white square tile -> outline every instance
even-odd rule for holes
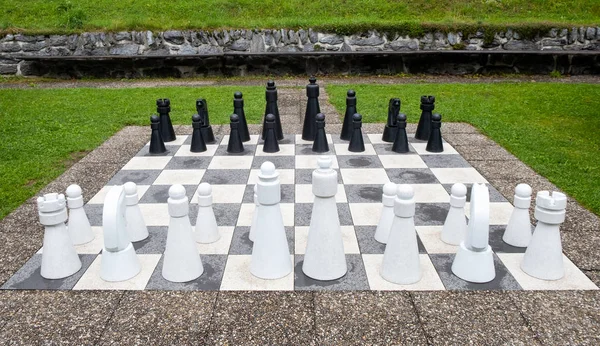
[[[414,197],[416,203],[449,203],[450,197],[442,185],[438,184],[411,184],[414,190]]]
[[[140,209],[142,213],[144,220],[147,226],[169,226],[170,216],[168,212],[168,204],[164,203],[153,203],[151,204],[139,204]]]
[[[332,168],[336,169],[340,168],[339,167],[336,155],[295,155],[295,169],[314,169],[318,168],[317,160],[321,156],[329,156],[332,160]]]
[[[295,203],[313,203],[315,197],[312,190],[312,185],[308,184],[295,184]],[[338,184],[337,193],[335,196],[336,203],[346,203],[347,201],[345,190],[343,184]]]
[[[441,240],[441,234],[443,226],[415,226],[416,230],[428,254],[445,253],[449,253],[454,254],[458,251],[458,246],[447,244]]]
[[[440,183],[444,184],[463,183],[467,184],[476,183],[487,183],[487,181],[478,171],[473,168],[431,168],[432,173],[433,173]]]
[[[295,222],[294,208],[295,204],[293,203],[280,203],[280,207],[282,214],[284,226],[294,226]]]
[[[204,244],[196,243],[198,250],[201,255],[216,254],[228,254],[230,246],[235,227],[226,227],[222,226],[217,228],[220,235],[220,237],[216,242],[208,244]]]
[[[407,154],[398,154],[396,155],[379,155],[379,158],[384,168],[429,168],[419,155]]]
[[[381,168],[350,169],[342,168],[340,172],[344,184],[384,184],[390,181],[385,169]]]
[[[240,290],[294,290],[294,273],[293,269],[288,275],[282,278],[274,280],[267,280],[258,278],[251,274],[250,269],[252,255],[230,255],[228,258],[220,289],[225,291]],[[290,256],[293,265],[293,255]]]
[[[295,145],[293,144],[280,144],[279,147],[280,151],[273,153],[267,153],[263,151],[263,146],[261,145],[258,146],[255,153],[256,156],[294,156],[295,154]]]
[[[389,144],[391,145],[393,143],[386,142],[382,140],[382,133],[379,133],[375,134],[367,134],[368,137],[371,144]]]
[[[250,169],[252,164],[253,158],[252,156],[214,156],[209,164],[208,169]]]
[[[415,150],[419,155],[445,155],[458,154],[458,153],[451,145],[446,142],[443,143],[443,147],[444,151],[443,152],[435,153],[426,151],[427,142],[413,142],[415,143],[410,143],[410,144]]]
[[[246,185],[218,185],[214,184],[216,185],[211,185],[212,189],[212,193],[213,203],[240,203],[242,202]],[[197,192],[194,194],[197,195]]]
[[[158,254],[139,254],[137,256],[141,266],[141,270],[134,278],[120,282],[108,282],[103,280],[100,276],[102,255],[98,255],[84,274],[74,287],[73,290],[143,290],[146,286],[160,259],[162,255]]]
[[[206,170],[202,169],[195,169],[193,170],[163,170],[154,182],[153,185],[172,185],[176,184],[189,185],[198,185],[200,182]]]
[[[340,229],[341,229],[342,239],[345,254],[359,254],[360,252],[358,243],[355,231],[353,226],[341,226]],[[295,254],[305,254],[306,247],[308,238],[309,226],[295,226]]]
[[[94,239],[88,243],[79,245],[75,245],[76,252],[79,254],[99,254],[103,248],[103,244],[104,244],[102,227],[96,227],[92,226],[92,231],[94,235]],[[43,254],[43,247],[38,250],[37,254]]]
[[[182,145],[186,140],[189,136],[190,135],[176,135],[176,139],[173,141],[169,142],[165,142],[165,145]],[[145,146],[150,146],[150,142],[149,142],[145,144],[147,145]]]
[[[260,135],[250,135],[250,140],[242,143],[245,145],[256,145],[258,142]],[[220,145],[228,145],[230,135],[224,135],[222,140],[220,143]]]
[[[380,254],[364,254],[362,255],[369,284],[371,290],[427,290],[446,290],[428,255],[424,254],[419,254],[420,263],[420,267],[422,274],[421,280],[416,283],[409,285],[401,285],[392,283],[384,279],[380,274],[381,267],[384,255]]]
[[[295,173],[294,169],[276,169],[279,175],[280,184],[294,184],[295,180]],[[258,176],[260,169],[253,169],[250,171],[249,178],[247,184],[255,184],[259,181]]]
[[[352,152],[348,150],[348,146],[349,144],[344,143],[340,143],[338,144],[334,144],[335,151],[337,155],[376,155],[376,154],[375,150],[372,144],[364,144],[365,148],[365,152]]]
[[[489,221],[490,225],[507,225],[513,210],[513,206],[508,202],[489,202],[490,208],[490,219]],[[465,203],[465,215],[470,218],[470,203]]]
[[[215,144],[213,145],[206,145],[207,149],[206,151],[202,152],[191,152],[190,149],[191,149],[191,145],[186,144],[181,146],[174,156],[213,156],[215,153],[218,147],[219,146]]]
[[[303,140],[301,134],[296,134],[295,137],[295,144],[299,144],[297,145],[304,144],[308,144],[312,145],[313,143],[313,141],[311,141]],[[334,143],[333,142],[332,135],[330,134],[326,134],[327,142],[330,144]]]
[[[350,203],[349,206],[354,226],[377,226],[382,213],[383,205],[380,203]]]
[[[171,156],[142,156],[140,157],[134,157],[121,169],[126,170],[161,170],[165,168],[168,163],[172,158]]]
[[[253,203],[242,203],[241,206],[236,225],[239,226],[251,226],[252,224],[253,215],[255,210],[255,204]]]
[[[522,271],[520,266],[524,255],[523,253],[497,253],[497,255],[523,289],[528,290],[595,290],[599,288],[582,272],[563,254],[563,260],[565,272],[565,276],[561,279],[557,280],[543,280],[532,277]]]

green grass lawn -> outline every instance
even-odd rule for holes
[[[442,114],[443,121],[464,122],[470,123],[508,150],[524,162],[595,213],[600,214],[600,138],[598,131],[600,127],[600,85],[585,84],[529,83],[481,84],[420,84],[388,86],[378,85],[331,85],[326,88],[331,101],[343,115],[347,88],[355,89],[357,95],[358,109],[366,122],[385,122],[387,118],[387,105],[390,97],[400,97],[402,101],[401,111],[406,113],[410,122],[418,122],[420,111],[420,95],[436,95],[436,112]]]
[[[299,0],[291,1],[269,0],[260,1],[248,0],[207,0],[203,1],[183,0],[168,2],[153,0],[99,0],[90,2],[79,0],[29,0],[25,3],[21,0],[1,0],[0,28],[33,32],[48,32],[90,30],[141,30],[229,28],[297,28],[301,27],[338,28],[363,28],[379,26],[396,26],[402,23],[412,23],[418,26],[423,23],[453,24],[457,23],[488,24],[531,24],[542,23],[571,24],[598,24],[600,20],[600,2],[596,0],[580,0],[576,2],[564,0],[451,0],[443,2],[427,0],[399,1],[387,0],[359,0],[351,1],[341,0],[315,1]]]

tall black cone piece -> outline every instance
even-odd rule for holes
[[[361,129],[362,125],[362,116],[357,113],[353,115],[353,132],[349,144],[348,151],[353,152],[364,152],[365,150],[364,142]]]
[[[318,100],[319,92],[319,87],[316,83],[316,78],[312,75],[309,80],[309,83],[306,87],[306,93],[308,98],[303,126],[302,137],[303,140],[312,141],[315,139],[316,131],[316,115],[320,113],[320,109]]]
[[[206,99],[201,98],[196,101],[196,106],[197,114],[200,115],[202,123],[201,132],[205,143],[215,143],[216,141],[209,119],[207,104]]]
[[[431,152],[443,152],[443,147],[441,131],[441,115],[436,113],[432,115],[432,126],[430,135],[426,147],[426,151]]]
[[[435,96],[421,96],[421,103],[420,108],[422,112],[415,135],[416,139],[427,141],[429,137],[431,130],[431,118],[432,112],[435,107]]]
[[[382,138],[383,141],[392,143],[395,141],[397,130],[397,119],[400,109],[401,103],[400,99],[396,98],[391,98],[389,103],[388,112],[388,118],[386,126],[385,126]]]
[[[275,130],[278,140],[282,140],[284,137],[281,122],[280,116],[277,103],[277,90],[274,81],[271,80],[267,82],[266,93],[266,104],[265,115],[263,123],[262,137],[263,141],[266,137],[266,116],[269,114],[273,114],[275,117]]]
[[[233,113],[237,114],[239,118],[239,130],[240,136],[243,142],[250,141],[250,136],[246,119],[244,109],[244,104],[243,97],[242,93],[238,91],[234,93],[234,99],[233,103],[234,105],[234,109]]]
[[[149,152],[152,155],[161,155],[166,153],[167,151],[159,130],[160,124],[160,119],[157,115],[153,115],[150,117],[151,125],[151,130],[152,128]]]
[[[409,145],[406,130],[406,120],[407,118],[405,114],[401,113],[397,117],[397,123],[395,140],[392,146],[392,151],[398,153],[409,153]]]
[[[353,115],[357,113],[357,108],[356,106],[357,102],[356,98],[356,94],[354,90],[348,90],[347,92],[346,105],[346,109],[344,117],[340,139],[344,140],[348,140],[352,137],[353,129]]]
[[[194,114],[192,117],[192,125],[193,129],[191,143],[190,152],[203,152],[207,150],[206,144],[205,144],[201,130],[203,124],[202,121],[202,117],[198,114]]]
[[[265,124],[266,130],[265,138],[263,146],[263,152],[272,153],[279,152],[280,149],[278,143],[276,135],[276,117],[272,114],[267,114],[265,118],[266,122]]]
[[[230,133],[227,150],[228,153],[240,153],[244,151],[243,145],[239,130],[240,124],[239,116],[235,113],[230,116]]]
[[[322,153],[327,151],[328,153],[329,149],[325,129],[325,115],[319,112],[316,116],[316,134],[315,139],[313,143],[312,150],[314,152]]]
[[[170,104],[170,100],[165,98],[166,99],[157,99],[156,103],[157,107],[157,112],[159,113],[160,119],[159,129],[164,142],[170,142],[175,140],[176,138],[172,123],[169,115],[170,109],[171,111]]]

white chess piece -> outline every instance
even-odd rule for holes
[[[195,279],[201,276],[204,270],[198,250],[194,238],[191,224],[189,218],[189,205],[185,188],[179,184],[175,184],[170,187],[169,191],[168,206],[170,219],[165,250],[163,258],[163,262],[162,275],[164,279],[173,282],[187,282]]]
[[[262,164],[260,169],[257,194],[260,206],[258,210],[257,221],[250,268],[251,273],[255,276],[262,279],[276,279],[284,277],[288,275],[292,272],[292,262],[290,256],[280,205],[281,196],[279,174],[276,170],[273,163],[267,161]]]
[[[461,183],[456,183],[451,187],[450,208],[445,221],[441,234],[441,240],[446,243],[452,245],[459,245],[464,240],[467,233],[467,224],[464,209],[466,202],[467,187]]]
[[[206,244],[213,243],[220,239],[220,235],[218,229],[217,223],[212,205],[213,200],[212,197],[212,186],[208,183],[201,183],[198,188],[198,213],[196,222],[194,235],[196,242]]]
[[[257,184],[255,184],[254,187],[254,195],[253,193],[254,199],[255,209],[254,209],[252,221],[249,233],[249,240],[253,242],[255,238],[255,232],[257,220],[258,212],[258,208],[260,205],[258,201],[257,188]]]
[[[137,185],[132,182],[128,182],[123,185],[125,193],[125,197],[126,209],[125,213],[127,224],[127,231],[131,242],[137,242],[146,239],[149,235],[139,204],[139,199],[137,191]]]
[[[327,156],[321,156],[318,160],[319,168],[312,172],[312,190],[315,197],[312,211],[307,243],[302,269],[305,275],[316,280],[332,280],[337,279],[345,275],[347,271],[347,266],[335,196],[337,192],[337,172],[331,168],[332,164],[331,158]]]
[[[452,272],[458,277],[466,281],[476,283],[485,283],[493,280],[496,274],[495,270],[493,252],[489,244],[489,214],[490,210],[489,199],[489,190],[485,184],[473,184],[471,192],[470,205],[470,214],[467,235],[460,245],[453,262],[452,267]]]
[[[389,237],[390,231],[395,214],[394,213],[394,203],[397,193],[397,184],[390,182],[383,185],[383,191],[382,200],[383,208],[381,216],[375,232],[375,240],[382,244],[386,244]]]
[[[69,212],[67,227],[69,234],[74,245],[79,245],[87,243],[93,240],[95,236],[92,230],[89,220],[83,207],[84,203],[82,195],[82,190],[80,186],[73,184],[66,189],[67,201]]]
[[[503,241],[508,244],[517,247],[527,247],[531,241],[532,235],[530,222],[529,209],[531,201],[532,190],[530,186],[526,184],[518,184],[515,189],[514,202],[514,208],[503,236]]]
[[[539,191],[536,198],[536,204],[534,216],[538,221],[531,240],[521,263],[521,269],[530,276],[540,279],[547,280],[556,280],[561,279],[564,275],[564,267],[560,234],[560,225],[565,219],[567,200],[565,194],[559,192]]]
[[[414,221],[415,209],[414,190],[410,185],[404,184],[400,184],[397,188],[397,196],[394,202],[394,218],[385,250],[380,275],[386,280],[393,283],[406,285],[415,283],[421,280],[422,276],[416,232]]]
[[[129,238],[127,230],[127,222],[125,217],[126,209],[125,194],[123,186],[118,185],[111,188],[105,198],[103,210],[103,223],[104,245],[101,257],[101,268],[100,275],[103,280],[111,282],[124,281],[135,277],[141,270],[141,265],[138,259],[134,248]]]
[[[62,194],[51,193],[38,198],[37,201],[40,223],[45,226],[41,268],[41,276],[47,279],[61,279],[73,275],[81,269],[82,264],[73,244],[66,227],[67,214],[65,196]]]

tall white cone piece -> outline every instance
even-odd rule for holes
[[[67,214],[65,197],[63,194],[51,193],[38,198],[37,201],[40,223],[45,226],[41,268],[41,276],[47,279],[61,279],[72,275],[79,271],[82,265],[81,261],[77,254],[66,227]]]
[[[320,156],[318,161],[319,168],[312,172],[312,190],[315,195],[307,242],[302,269],[305,275],[316,280],[332,280],[337,279],[345,275],[347,271],[347,266],[335,196],[337,192],[337,172],[331,168],[332,164],[331,158],[327,156]]]
[[[290,256],[280,205],[281,196],[279,174],[276,170],[273,163],[266,161],[261,165],[258,184],[257,192],[259,204],[255,234],[255,238],[252,251],[252,256],[250,268],[251,273],[255,276],[262,279],[276,279],[284,277],[292,272],[292,262]]]
[[[103,280],[112,282],[123,281],[133,278],[141,271],[141,266],[127,232],[125,192],[123,186],[118,185],[111,188],[105,198],[103,210],[103,223],[104,245],[101,257],[101,270],[100,275]]]
[[[395,214],[387,244],[385,250],[380,274],[386,280],[393,283],[406,285],[415,283],[421,280],[422,276],[420,265],[419,253],[416,232],[414,221],[415,209],[414,190],[410,185],[402,184],[397,187],[397,195],[394,202],[394,214]]]
[[[564,267],[562,251],[562,247],[559,226],[564,222],[567,203],[567,199],[565,195],[559,192],[539,191],[536,198],[536,204],[534,216],[538,221],[531,240],[521,263],[521,268],[524,272],[533,277],[545,280],[556,280],[561,279],[564,275]]]
[[[531,241],[532,235],[530,222],[529,209],[531,201],[532,190],[530,186],[526,184],[518,184],[515,189],[514,202],[514,208],[503,236],[503,241],[508,244],[517,247],[527,247]]]
[[[254,199],[255,209],[253,215],[251,226],[249,233],[249,237],[250,241],[254,241],[255,237],[255,232],[258,216],[258,209],[259,205],[257,191],[257,184],[255,184],[254,187]]]
[[[452,265],[452,272],[460,278],[466,281],[476,283],[483,283],[491,281],[495,278],[495,270],[493,252],[489,244],[489,214],[490,210],[489,199],[489,190],[485,184],[473,184],[471,192],[470,205],[470,217],[466,239],[461,242]]]
[[[394,213],[394,203],[397,193],[397,184],[389,182],[383,185],[383,191],[382,200],[383,208],[382,213],[377,227],[375,233],[375,240],[382,244],[386,244],[390,234],[390,231],[395,214]]]
[[[125,193],[125,199],[126,209],[125,213],[127,224],[127,231],[131,242],[137,242],[146,239],[149,235],[139,204],[139,199],[137,191],[137,185],[132,182],[128,182],[123,185]]]
[[[189,205],[185,188],[179,184],[175,184],[170,187],[169,191],[168,206],[170,219],[165,250],[163,260],[162,277],[170,282],[187,282],[195,279],[202,275],[204,270],[196,244],[194,240],[193,231],[189,218]]]
[[[196,242],[206,244],[213,243],[220,239],[220,235],[218,229],[217,223],[212,205],[213,200],[212,197],[212,186],[208,183],[203,183],[199,185],[198,192],[198,206],[199,206],[194,235]]]
[[[456,183],[451,187],[450,208],[445,221],[441,234],[441,240],[446,243],[452,245],[459,245],[464,240],[467,233],[467,224],[464,209],[466,202],[467,187],[461,183]]]
[[[74,245],[79,245],[87,243],[94,239],[94,235],[88,218],[83,207],[84,203],[82,195],[82,190],[80,186],[73,184],[66,189],[67,201],[69,212],[67,227],[69,234]]]

